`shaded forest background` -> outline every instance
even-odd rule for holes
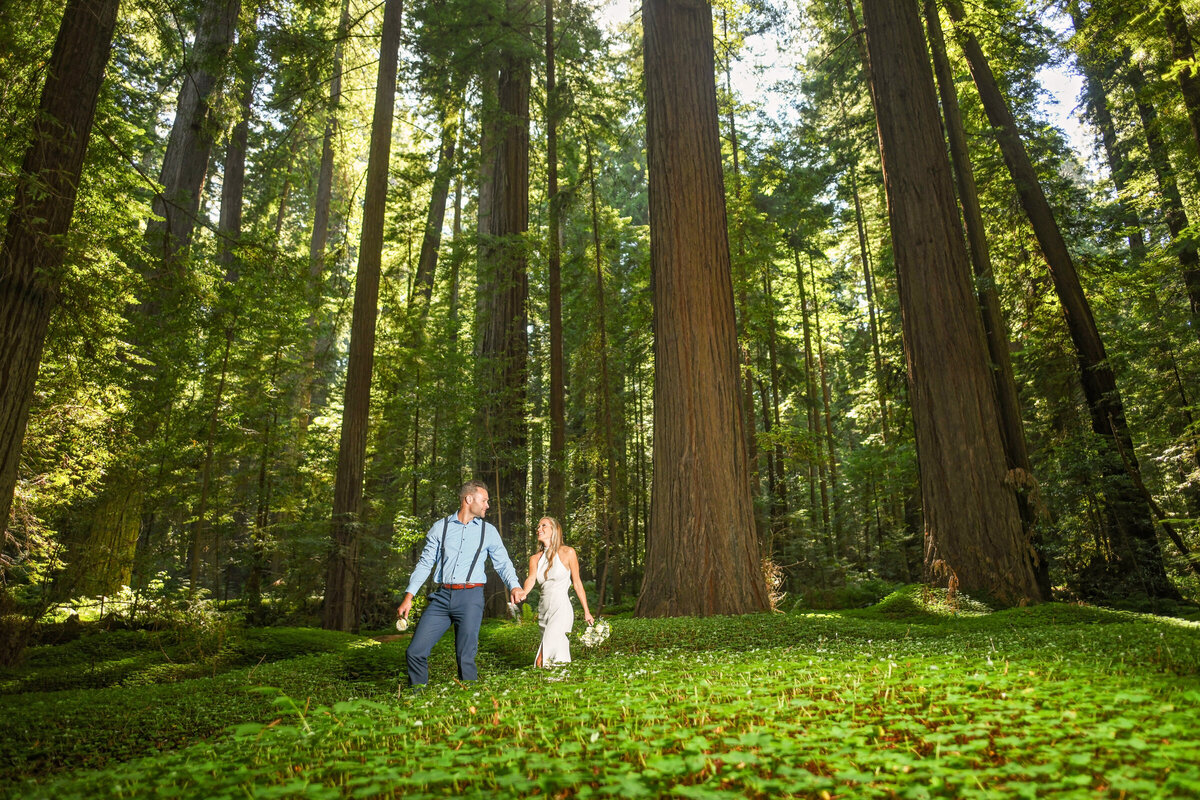
[[[651,519],[656,436],[680,419],[656,418],[651,222],[642,15],[606,27],[588,2],[189,0],[48,0],[5,6],[0,17],[0,217],[9,221],[0,279],[9,344],[22,336],[14,309],[36,295],[46,313],[24,431],[0,427],[12,496],[3,545],[1,602],[11,647],[44,612],[76,597],[147,603],[204,592],[262,622],[307,620],[342,629],[386,624],[430,521],[452,509],[458,484],[477,475],[492,485],[493,514],[514,557],[534,551],[538,516],[559,515],[599,607],[633,603],[643,588],[649,532],[657,525],[688,547],[690,509]],[[931,90],[937,61],[946,124],[960,202],[971,172],[979,211],[946,215],[971,255],[985,324],[1005,342],[987,363],[1007,360],[1026,461],[1007,465],[1038,580],[1056,596],[1154,609],[1199,596],[1200,496],[1200,272],[1193,219],[1199,210],[1200,81],[1190,35],[1198,10],[1182,2],[948,2],[910,9]],[[871,583],[954,582],[967,570],[929,542],[913,396],[926,380],[912,370],[904,248],[919,229],[900,230],[886,177],[916,159],[889,149],[887,85],[864,64],[882,62],[878,3],[714,3],[714,64],[741,408],[755,540],[775,603],[830,604]],[[74,15],[108,13],[114,28],[67,231],[51,238],[59,263],[22,278],[13,256],[18,227],[40,224],[30,199],[54,193],[27,178],[57,39]],[[1075,152],[1046,118],[1038,72],[1048,64],[1081,72],[1093,152]],[[749,35],[770,35],[791,70],[768,103],[735,93],[733,73]],[[3,420],[14,419],[14,363],[5,360]],[[942,344],[945,374],[976,343]],[[1087,349],[1080,308],[1093,320],[1098,351]],[[1080,291],[1069,294],[1064,262]]]

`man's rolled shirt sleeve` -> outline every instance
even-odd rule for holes
[[[488,552],[494,568],[499,576],[510,590],[516,588],[521,585],[512,562],[497,529],[493,526],[488,526],[485,548]]]
[[[440,526],[435,522],[428,532],[425,545],[411,576],[406,591],[407,593],[415,595],[429,576],[435,564],[436,558],[438,552],[440,539],[439,534]]]

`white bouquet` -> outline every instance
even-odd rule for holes
[[[399,617],[396,623],[396,629],[401,632],[403,632],[407,630],[409,626],[409,622],[407,617]]]
[[[608,622],[602,619],[597,619],[595,623],[587,628],[580,636],[581,642],[588,647],[595,647],[606,641],[611,632],[611,627]]]

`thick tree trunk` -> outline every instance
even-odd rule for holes
[[[739,381],[739,366],[715,94],[711,7],[698,0],[646,0],[643,7],[652,278],[655,309],[655,363],[653,484],[644,580],[636,611],[641,616],[732,614],[766,610],[770,608],[757,545]]]
[[[1188,24],[1179,0],[1164,0],[1160,15],[1172,46],[1173,55],[1178,65],[1183,65],[1176,69],[1176,77],[1188,116],[1194,143],[1200,149],[1200,77],[1193,72],[1197,60]]]
[[[151,282],[151,296],[143,301],[141,311],[151,321],[163,307],[164,299],[173,295],[181,267],[179,259],[190,243],[199,214],[201,195],[217,127],[213,118],[212,98],[231,49],[242,0],[220,0],[205,5],[198,25],[193,57],[187,64],[160,177],[163,192],[155,197],[152,206],[153,216],[147,225],[146,239],[155,262],[148,275]]]
[[[341,435],[333,501],[332,548],[328,561],[323,626],[328,629],[350,631],[358,627],[359,607],[360,534],[364,467],[369,419],[369,409],[389,165],[402,10],[402,0],[385,0],[376,92],[353,311]]]
[[[1114,529],[1110,534],[1114,577],[1126,585],[1120,590],[1142,592],[1153,597],[1178,597],[1166,575],[1150,507],[1134,483],[1138,466],[1115,377],[1071,257],[1018,132],[1016,123],[976,38],[966,27],[960,0],[949,0],[946,5],[959,33],[959,41],[1018,194],[1036,236],[1049,269],[1079,361],[1081,381],[1095,433],[1103,439],[1108,487],[1107,500]],[[1117,587],[1097,587],[1109,591]]]
[[[917,0],[864,0],[863,8],[890,224],[892,230],[925,518],[926,570],[928,578],[988,595],[1009,605],[1042,599],[1030,564],[1029,545],[1021,526],[1015,493],[1006,483],[1007,467],[981,325],[976,311],[930,68],[921,27]]]
[[[737,258],[735,266],[736,304],[736,316],[742,367],[742,407],[749,467],[748,478],[752,499],[761,493],[760,465],[755,417],[754,380],[750,352],[749,266],[745,250],[745,220],[739,215],[734,230]],[[727,52],[724,64],[726,91],[729,99],[727,118],[733,180],[733,194],[740,206],[743,196],[740,166],[740,144],[736,123],[734,93],[732,85],[732,54]],[[767,520],[755,507],[755,526],[760,542],[766,533]],[[723,39],[729,41],[728,8],[722,8]]]
[[[554,0],[545,0],[546,109],[547,147],[548,257],[548,302],[550,349],[549,402],[550,430],[548,506],[550,514],[562,522],[566,514],[566,489],[565,485],[566,457],[564,364],[562,316],[561,255],[562,227],[561,220],[562,202],[559,195],[557,154],[559,101],[556,84]]]
[[[529,174],[529,99],[531,72],[529,59],[510,50],[503,51],[497,94],[500,117],[494,122],[489,150],[483,150],[483,159],[491,162],[485,186],[491,197],[480,200],[481,223],[486,206],[486,224],[479,229],[484,238],[479,264],[480,276],[477,287],[479,373],[476,381],[482,392],[477,440],[477,476],[488,483],[492,499],[492,521],[507,542],[522,542],[526,534],[527,426],[525,411],[528,376],[528,282],[525,234],[528,228]],[[486,594],[486,613],[495,617],[505,614],[507,592],[495,574],[490,572]]]
[[[51,57],[30,144],[21,167],[0,252],[0,536],[6,530],[18,473],[21,450],[46,334],[57,298],[65,252],[63,240],[71,223],[84,159],[105,70],[109,57],[119,2],[115,0],[69,0]]]
[[[1011,479],[1017,488],[1018,506],[1024,530],[1032,545],[1033,566],[1042,598],[1048,599],[1052,596],[1049,571],[1040,536],[1036,529],[1036,485],[1028,452],[1020,404],[1011,361],[1007,328],[995,283],[978,195],[952,73],[948,59],[940,17],[935,0],[924,0],[924,11],[958,194],[967,236],[968,248],[982,317],[993,381],[1000,412],[1000,423]]]
[[[233,128],[226,150],[222,184],[222,192],[218,226],[218,234],[220,241],[219,262],[226,267],[225,281],[230,285],[238,280],[240,272],[235,250],[242,233],[243,207],[249,128],[254,92],[254,71],[248,68],[242,76],[243,81],[239,119]]]

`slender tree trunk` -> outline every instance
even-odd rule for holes
[[[604,499],[601,538],[605,548],[603,574],[606,580],[614,555],[615,543],[619,539],[613,534],[611,503],[614,489],[618,484],[616,461],[615,422],[613,417],[608,355],[607,318],[598,209],[598,200],[595,176],[595,164],[589,139],[587,143],[587,168],[590,192],[593,247],[595,262],[595,285],[598,319],[600,376],[599,397],[601,440],[604,453],[601,462],[605,470],[603,474]],[[604,595],[602,586],[598,602],[602,608]]]
[[[1118,137],[1117,130],[1108,102],[1104,83],[1106,77],[1112,77],[1113,63],[1108,57],[1092,52],[1080,54],[1079,63],[1084,79],[1084,98],[1091,117],[1100,135],[1101,141],[1114,185],[1117,190],[1120,219],[1126,229],[1131,256],[1139,262],[1145,254],[1145,243],[1142,226],[1135,209],[1127,202],[1129,177],[1133,174],[1132,166]],[[1068,8],[1077,36],[1084,32],[1084,17],[1077,2],[1071,3]]]
[[[462,186],[461,177],[456,177],[455,188],[454,213],[452,227],[452,241],[449,286],[449,306],[447,318],[448,338],[456,349],[459,333],[460,287],[459,272],[463,258],[460,246],[462,239]]]
[[[226,334],[220,375],[208,421],[204,459],[201,471],[201,490],[197,508],[197,515],[193,528],[190,562],[190,588],[193,593],[199,588],[200,571],[209,549],[206,533],[208,502],[210,494],[212,469],[214,457],[216,431],[227,377],[229,355],[233,339],[233,329],[230,327],[225,330]]]
[[[531,77],[530,60],[510,48],[503,51],[498,87],[499,118],[495,123],[493,151],[484,150],[483,157],[491,161],[490,200],[480,200],[481,217],[487,202],[487,227],[480,228],[487,240],[480,258],[480,279],[478,283],[479,375],[477,382],[483,391],[478,428],[477,473],[491,488],[493,519],[504,539],[521,542],[526,534],[527,426],[525,411],[528,377],[528,280],[525,235],[528,229],[529,175],[529,97]],[[494,617],[505,614],[507,591],[493,573],[486,589],[486,612]],[[519,17],[521,10],[510,0],[510,12]]]
[[[878,321],[877,317],[874,286],[866,225],[857,178],[858,160],[852,149],[849,155],[849,172],[855,212],[856,227],[863,270],[865,294],[867,302],[869,327],[874,361],[877,399],[880,407],[881,419],[881,432],[884,446],[888,447],[890,440],[889,417],[885,390]]]
[[[768,349],[770,385],[771,430],[779,430],[781,422],[780,413],[780,377],[776,313],[771,276],[772,265],[768,264],[763,269],[764,298],[770,310],[768,317]],[[786,518],[788,498],[784,451],[783,445],[777,440],[773,449],[771,525],[772,539],[787,526]]]
[[[817,394],[815,378],[815,362],[811,342],[811,331],[808,302],[806,298],[806,280],[801,266],[799,250],[793,250],[796,269],[797,287],[800,301],[805,359],[805,382],[804,403],[806,410],[807,430],[815,452],[808,459],[809,507],[814,518],[818,510],[816,491],[819,485],[821,490],[823,531],[828,536],[829,526],[827,494],[823,478],[818,485],[817,471],[823,460],[817,423]]]
[[[777,505],[776,448],[772,447],[766,451],[767,455],[767,495],[769,518],[760,541],[760,551],[764,558],[770,558],[775,546],[775,515]],[[757,388],[758,401],[764,433],[769,437],[774,430],[770,408],[770,397],[767,387],[761,378],[755,378],[755,384]]]
[[[566,491],[565,484],[566,454],[561,275],[562,205],[558,187],[558,158],[557,154],[559,101],[556,85],[555,64],[555,20],[554,0],[545,0],[546,109],[547,143],[548,265],[550,360],[549,408],[550,416],[549,489],[548,505],[550,514],[561,521],[566,517]]]
[[[1029,547],[1020,523],[1015,493],[1005,482],[1007,468],[992,381],[987,366],[983,334],[975,306],[934,88],[916,0],[864,0],[863,8],[890,224],[892,231],[926,524],[926,570],[930,577],[968,591],[981,591],[1009,604],[1040,600],[1040,592],[1030,564]]]
[[[257,500],[254,527],[251,537],[251,556],[250,567],[244,590],[247,601],[248,614],[252,623],[261,624],[263,619],[263,608],[261,602],[261,584],[268,567],[267,558],[267,542],[271,505],[271,486],[268,467],[271,456],[272,436],[278,425],[278,407],[264,423],[263,440],[257,477]],[[277,345],[272,363],[271,380],[273,384],[277,377],[281,349]]]
[[[411,311],[414,302],[419,303],[419,314],[415,324],[414,333],[419,335],[422,324],[427,317],[432,296],[436,266],[440,248],[446,208],[454,165],[457,134],[457,121],[449,115],[443,122],[438,164],[435,172],[428,215],[412,291],[409,295],[408,304]]]
[[[360,535],[364,466],[369,418],[369,409],[389,165],[402,9],[402,0],[385,0],[378,72],[353,313],[340,444],[334,491],[331,552],[328,560],[323,626],[328,629],[350,631],[358,627],[360,595],[359,586]]]
[[[699,615],[761,611],[770,608],[757,545],[739,381],[738,354],[715,93],[712,14],[709,5],[691,0],[645,0],[643,11],[651,244],[655,322],[654,462],[651,513],[643,586],[635,612],[640,616]]]
[[[644,565],[644,557],[647,547],[649,532],[648,471],[646,462],[647,442],[643,399],[645,392],[645,381],[641,374],[640,365],[634,369],[637,383],[635,394],[635,412],[638,423],[635,432],[636,461],[635,472],[637,499],[635,519],[634,546],[632,550],[632,564],[636,568]]]
[[[412,434],[412,466],[410,488],[410,514],[416,519],[418,511],[418,493],[420,466],[422,451],[420,444],[420,417],[421,405],[420,394],[421,386],[419,378],[420,372],[419,367],[414,370],[415,374],[413,386],[416,396],[414,404]],[[388,520],[390,527],[395,530]]]
[[[70,225],[100,89],[110,53],[119,2],[115,0],[70,0],[66,7],[49,63],[32,135],[17,181],[0,254],[0,538],[7,528],[18,473],[21,450],[46,334],[57,298],[65,252],[64,239]]]
[[[1033,565],[1041,597],[1048,599],[1052,595],[1048,565],[1040,535],[1036,529],[1036,485],[1028,452],[1019,399],[1011,362],[1007,330],[995,282],[978,195],[952,73],[947,55],[938,9],[934,0],[923,0],[925,16],[958,195],[966,230],[968,248],[983,322],[991,371],[1000,413],[1000,423],[1011,480],[1018,489],[1017,500],[1023,528],[1033,547]]]
[[[828,453],[828,490],[831,497],[832,510],[826,517],[827,530],[833,541],[837,555],[845,555],[845,546],[843,522],[841,510],[841,493],[838,483],[838,464],[832,420],[832,403],[820,324],[820,309],[816,299],[816,277],[810,261],[813,296],[813,311],[814,331],[817,344],[817,362],[821,385],[822,406],[825,442]]]
[[[327,245],[329,236],[335,161],[334,140],[339,130],[337,113],[341,102],[344,44],[350,24],[349,0],[344,0],[338,27],[330,84],[328,108],[322,141],[321,159],[318,169],[316,194],[314,198],[314,217],[309,246],[309,268],[307,289],[309,308],[309,314],[306,320],[308,347],[297,390],[297,421],[301,436],[305,435],[312,416],[313,386],[318,379],[321,336],[319,332]]]
[[[959,0],[948,0],[947,7],[959,33],[959,40],[988,117],[994,129],[1003,156],[1050,271],[1076,351],[1083,388],[1095,433],[1103,438],[1109,487],[1108,502],[1117,538],[1113,543],[1116,577],[1126,584],[1125,590],[1139,591],[1153,597],[1178,597],[1166,574],[1150,507],[1136,487],[1137,479],[1129,473],[1138,469],[1122,401],[1113,372],[1073,262],[1016,127],[1016,123],[977,40],[964,23],[964,15]]]
[[[320,294],[320,284],[325,267],[326,249],[330,227],[330,212],[332,204],[334,165],[334,140],[340,130],[337,114],[341,102],[344,43],[350,25],[349,0],[344,0],[338,28],[331,75],[328,108],[322,141],[322,153],[318,172],[317,189],[314,201],[314,222],[310,237],[309,256],[309,280],[310,302],[315,305]],[[314,313],[307,322],[310,330],[316,326],[316,318]]]

